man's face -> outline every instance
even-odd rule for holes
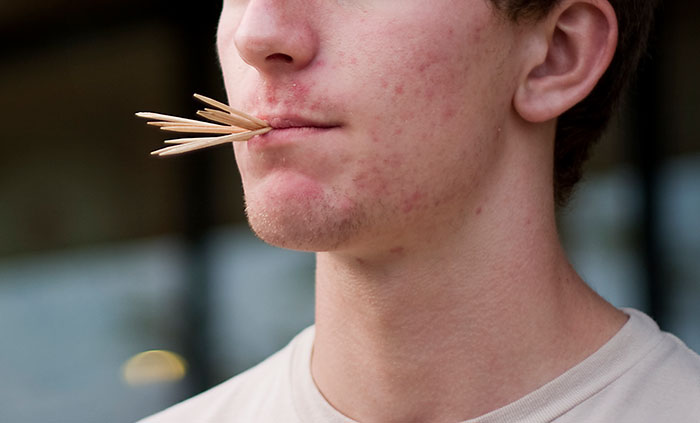
[[[234,147],[243,182],[250,225],[263,240],[284,247],[316,251],[398,251],[429,234],[437,238],[477,206],[489,173],[499,159],[500,129],[511,110],[514,67],[508,59],[515,38],[514,29],[481,0],[225,0],[218,33],[218,48],[230,104],[268,120],[276,130]]]

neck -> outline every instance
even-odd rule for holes
[[[589,290],[570,266],[559,244],[551,201],[529,197],[516,198],[512,196],[493,197],[459,226],[450,225],[450,232],[431,237],[440,241],[405,246],[388,254],[370,254],[318,253],[317,258],[316,334],[311,371],[320,390],[334,407],[349,417],[359,421],[404,422],[418,421],[455,422],[476,417],[510,403],[550,381],[594,352],[622,326],[626,317]]]

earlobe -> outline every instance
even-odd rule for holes
[[[513,101],[514,108],[523,119],[532,122],[544,122],[556,118],[585,98],[593,89],[606,70],[613,58],[617,43],[617,20],[614,10],[607,0],[564,0],[549,15],[535,24],[540,29],[534,36],[535,49],[541,54],[531,55],[523,79],[517,87]]]

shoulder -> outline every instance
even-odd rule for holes
[[[312,328],[308,328],[295,337],[288,345],[256,366],[230,379],[215,387],[137,423],[217,423],[223,421],[243,421],[272,422],[277,420],[280,415],[290,416],[293,412],[293,405],[291,400],[289,375],[293,360],[294,351],[302,346],[301,344],[314,341],[310,335]],[[269,413],[269,419],[263,415]]]
[[[622,377],[636,382],[638,386],[630,387],[641,393],[653,393],[657,396],[670,396],[674,399],[687,398],[695,398],[700,399],[700,356],[691,350],[679,339],[673,335],[659,330],[655,323],[648,316],[636,311],[638,319],[645,320],[647,325],[652,325],[656,332],[654,338],[655,345]]]
[[[634,423],[667,421],[677,423],[700,423],[700,357],[675,336],[661,331],[649,317],[633,310],[626,310],[631,317],[646,327],[646,331],[641,331],[636,335],[647,337],[649,348],[626,371],[583,404],[580,409],[587,417],[596,416],[591,421],[636,422]],[[578,415],[575,408],[569,417]],[[619,357],[621,361],[625,358]]]
[[[672,406],[678,410],[693,411],[693,422],[700,422],[700,356],[693,352],[679,339],[669,333],[661,333],[662,339],[655,349],[651,351],[638,365],[631,369],[626,376],[631,395],[637,395],[649,404],[657,404],[661,409]],[[673,420],[679,422],[684,420]]]

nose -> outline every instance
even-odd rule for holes
[[[262,73],[270,75],[300,70],[306,67],[312,62],[318,51],[318,38],[310,22],[311,4],[308,0],[250,0],[242,17],[234,36],[234,42],[242,59]]]

